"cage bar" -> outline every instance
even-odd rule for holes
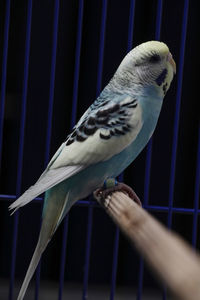
[[[51,67],[50,75],[49,96],[48,112],[47,127],[46,143],[45,160],[45,167],[49,160],[50,148],[51,139],[52,125],[53,112],[54,98],[55,85],[56,65],[57,44],[58,35],[59,21],[59,12],[60,2],[59,0],[55,0],[54,7],[54,16],[53,27],[52,46]]]
[[[50,77],[49,98],[48,110],[47,125],[46,141],[45,152],[44,162],[44,166],[45,168],[47,164],[49,159],[51,139],[52,125],[53,110],[54,100],[55,82],[56,64],[57,42],[58,33],[59,19],[59,10],[60,2],[59,0],[55,0],[54,7],[54,17],[53,26],[52,47],[51,66]],[[36,270],[36,274],[35,295],[35,300],[38,300],[39,296],[40,281],[41,265],[41,259]]]
[[[200,188],[200,125],[199,123],[198,134],[198,138],[197,155],[196,174],[195,181],[194,198],[194,205],[193,222],[192,240],[192,242],[193,247],[196,247],[197,235],[198,217],[199,204]]]
[[[151,138],[148,144],[147,148],[146,159],[145,172],[144,191],[144,204],[147,205],[149,201],[149,192],[150,184],[151,168],[152,152],[153,142],[153,138]],[[155,40],[160,40],[160,36],[162,21],[162,14],[163,0],[158,0],[157,5],[156,25]]]
[[[93,207],[91,206],[89,206],[88,211],[88,216],[87,233],[86,242],[85,257],[84,270],[83,287],[83,292],[82,299],[85,300],[88,298],[87,292],[88,290],[89,269],[90,263],[90,259],[91,241],[92,234],[93,220]]]
[[[186,214],[193,217],[192,230],[192,244],[195,249],[197,241],[198,219],[200,212],[199,202],[200,176],[200,127],[198,128],[196,166],[196,170],[194,185],[194,204],[193,208],[178,207],[173,207],[176,170],[176,163],[179,133],[179,121],[181,104],[185,49],[186,41],[189,4],[189,0],[184,0],[182,20],[181,37],[179,56],[176,99],[173,129],[173,137],[169,184],[168,206],[154,205],[149,205],[149,193],[151,178],[151,172],[153,139],[150,140],[147,148],[145,166],[144,193],[144,201],[143,206],[146,210],[154,212],[161,212],[168,215],[168,227],[171,228],[173,214]],[[26,4],[27,5],[25,34],[25,53],[24,57],[22,90],[21,111],[18,156],[18,162],[16,190],[16,195],[10,194],[0,194],[0,201],[5,201],[8,203],[16,199],[21,192],[23,162],[24,142],[26,122],[26,113],[27,95],[29,75],[29,64],[31,32],[32,12],[32,0],[28,0]],[[53,26],[51,30],[52,37],[51,60],[50,82],[49,91],[49,101],[47,119],[47,126],[45,150],[45,157],[44,161],[46,166],[49,159],[51,141],[52,121],[54,101],[56,66],[57,41],[59,26],[59,18],[60,0],[54,0],[53,22]],[[10,0],[5,1],[5,11],[2,64],[2,72],[0,98],[0,165],[1,163],[4,126],[4,115],[6,92],[7,64],[8,54],[9,33],[10,19]],[[84,207],[88,210],[85,249],[83,284],[82,299],[88,299],[88,285],[90,266],[91,242],[93,226],[93,209],[101,207],[90,197],[85,200],[80,200],[75,203],[75,207]],[[71,129],[75,124],[76,120],[78,97],[79,79],[83,24],[84,0],[79,0],[78,5],[78,10],[74,74],[72,104],[72,115],[70,123]],[[97,97],[101,90],[103,68],[105,39],[106,29],[108,0],[103,0],[101,10],[100,41],[99,39],[96,91]],[[60,262],[58,299],[63,300],[63,295],[66,256],[68,233],[68,216],[66,216],[63,226],[63,235]],[[10,273],[9,300],[13,300],[17,243],[19,212],[14,215],[13,221],[11,270]],[[118,263],[118,255],[120,234],[118,228],[116,228],[113,246],[113,250],[112,267],[109,299],[115,300],[115,294]],[[136,0],[130,0],[129,13],[129,19],[127,43],[127,51],[131,50],[133,42],[135,9]],[[157,0],[156,15],[155,39],[160,40],[163,4],[163,0]],[[144,263],[141,258],[139,266],[137,293],[137,300],[142,299],[143,289]],[[39,299],[40,269],[40,263],[36,272],[35,300]],[[38,197],[33,200],[35,204],[42,201],[43,197]],[[163,299],[166,299],[166,292],[164,289]]]
[[[119,229],[120,228],[116,227],[115,238],[114,243],[113,260],[112,270],[111,285],[110,296],[110,300],[113,300],[115,295],[116,283],[117,272],[118,258],[119,242],[119,233],[120,235]]]
[[[32,0],[29,0],[27,7],[27,18],[26,35],[25,46],[24,69],[24,74],[22,92],[22,105],[21,112],[20,133],[19,138],[18,161],[17,175],[16,192],[16,197],[20,196],[21,188],[22,175],[23,161],[24,143],[25,129],[26,117],[27,95],[28,85],[29,67],[30,45],[31,30],[32,10]],[[9,300],[13,300],[13,293],[15,273],[16,257],[17,244],[18,228],[19,212],[17,211],[14,216],[13,238],[12,239],[12,249],[11,270],[10,277],[9,296]]]
[[[102,87],[102,81],[103,65],[104,55],[105,35],[106,24],[107,10],[107,0],[103,0],[102,3],[101,24],[100,34],[99,49],[98,63],[97,76],[96,93],[96,97],[98,97]],[[92,222],[93,214],[93,208],[91,205],[88,209],[88,218],[87,223],[88,221],[87,232],[86,242],[85,257],[84,269],[83,288],[83,292],[82,299],[85,300],[87,299],[88,283],[89,275],[90,255],[91,244],[92,232],[93,220]]]
[[[152,155],[153,141],[153,137],[152,137],[149,142],[147,148],[146,157],[145,170],[144,189],[144,207],[148,205],[149,201],[149,191],[150,187],[151,171]],[[155,38],[155,40],[160,40],[162,21],[163,1],[164,0],[158,0],[157,3],[156,23]],[[144,265],[143,258],[140,258],[138,285],[138,289],[137,300],[143,299],[142,298],[143,283]]]
[[[96,96],[99,96],[100,91],[101,93],[102,83],[103,63],[104,55],[105,35],[106,26],[107,8],[107,0],[103,0],[102,3],[102,7],[101,24],[100,38],[99,45],[99,50],[98,64],[97,77],[96,94]]]
[[[113,300],[115,296],[116,283],[117,273],[118,260],[119,240],[120,234],[119,229],[120,228],[116,227],[114,244],[113,257],[112,268],[111,283],[110,296],[110,300]],[[135,10],[135,0],[131,0],[130,3],[130,4],[129,25],[128,30],[127,53],[128,52],[132,49],[133,43],[134,22]],[[119,181],[123,181],[123,172],[119,177]]]
[[[84,0],[79,0],[78,22],[77,29],[76,49],[75,56],[75,66],[74,75],[73,88],[72,107],[72,113],[71,124],[71,128],[73,128],[76,122],[77,103],[78,99],[78,85],[79,81],[80,65],[81,44],[82,40],[82,32],[84,4]]]
[[[150,211],[168,213],[169,209],[168,206],[150,205],[143,205],[144,208]],[[172,207],[173,214],[174,213],[186,214],[193,215],[195,211],[195,209],[193,208],[173,207]],[[74,205],[74,206],[83,207],[91,206],[99,208],[99,206],[95,201],[83,200],[78,200]],[[0,200],[5,201],[10,201],[10,202],[16,199],[16,196],[14,195],[8,195],[0,194]],[[39,202],[43,200],[41,197],[36,197],[34,200],[34,202]],[[199,215],[200,213],[200,209],[198,209],[197,211]]]
[[[4,120],[5,100],[6,85],[7,71],[7,67],[8,47],[9,32],[10,20],[10,0],[6,1],[5,19],[4,26],[4,35],[3,48],[2,67],[1,81],[0,100],[0,168],[1,166],[2,152],[3,134]]]
[[[176,160],[178,141],[179,122],[180,112],[181,102],[182,86],[183,76],[184,64],[185,46],[186,42],[187,26],[188,15],[189,5],[189,0],[185,0],[184,3],[183,19],[182,24],[182,28],[181,39],[179,59],[178,78],[177,89],[176,100],[176,104],[174,120],[173,138],[172,145],[171,166],[170,174],[169,191],[169,207],[168,222],[168,226],[170,229],[172,222],[172,211],[174,195],[175,174],[176,172]]]
[[[74,78],[73,85],[72,107],[71,126],[71,130],[74,126],[76,121],[77,108],[78,94],[79,72],[80,74],[80,56],[81,52],[82,34],[83,13],[84,11],[84,0],[79,0],[78,16],[77,33],[76,41],[75,62]],[[60,266],[59,285],[58,300],[62,300],[63,289],[64,283],[64,275],[65,271],[66,255],[67,244],[68,232],[68,220],[69,216],[67,215],[64,220],[63,229],[63,234],[61,250]]]

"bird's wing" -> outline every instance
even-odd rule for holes
[[[50,169],[44,172],[40,177],[36,183],[27,190],[14,202],[9,206],[9,209],[12,210],[12,214],[19,208],[25,205],[42,193],[54,186],[65,179],[75,174],[80,171],[83,167],[84,166],[78,165],[74,166],[70,166],[62,167],[55,169]]]
[[[66,146],[61,151],[57,158],[50,167],[50,169],[58,168],[62,166],[71,165],[83,165],[86,167],[89,165],[104,161],[119,153],[129,145],[136,137],[142,126],[142,112],[140,104],[137,100],[128,96],[121,99],[117,102],[112,101],[108,103],[106,101],[100,104],[88,113],[77,125],[68,137],[66,141]]]
[[[35,184],[28,189],[25,193],[12,204],[9,208],[14,211],[23,206],[42,193],[62,181],[74,175],[92,164],[107,160],[113,156],[119,153],[129,145],[136,137],[142,126],[142,121],[141,108],[137,100],[129,97],[124,97],[117,102],[109,101],[102,101],[94,106],[82,117],[66,140],[57,151],[51,160],[46,169]]]

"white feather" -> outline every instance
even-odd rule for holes
[[[66,179],[75,174],[84,168],[84,166],[80,165],[76,165],[74,166],[69,166],[61,167],[58,169],[51,169],[43,173],[43,174],[34,185],[29,188],[25,193],[9,206],[10,211],[11,210],[15,209],[12,213],[12,214],[19,208],[25,205],[35,198],[36,197],[44,192],[48,189],[54,186],[60,182]]]
[[[131,130],[124,135],[114,136],[107,140],[100,138],[100,133],[105,135],[110,134],[108,130],[103,128],[99,128],[94,135],[90,136],[83,142],[75,141],[70,145],[66,146],[65,143],[61,145],[36,183],[32,186],[20,197],[16,201],[10,205],[9,209],[13,210],[12,214],[19,208],[25,205],[39,195],[64,180],[74,175],[84,169],[89,165],[110,159],[113,156],[119,153],[129,145],[136,137],[142,126],[142,111],[139,103],[135,109],[130,109],[130,115],[128,123],[131,125]],[[121,103],[122,104],[128,103],[130,101],[130,97],[126,97]]]
[[[52,214],[48,214],[47,218],[43,220],[39,237],[37,245],[32,258],[28,269],[24,280],[19,293],[17,300],[23,300],[26,291],[30,281],[40,260],[41,256],[57,227],[60,221],[60,219],[65,208],[69,196],[68,192],[63,202],[61,198],[61,200],[60,207],[58,207],[54,201],[49,204],[53,207],[52,208],[51,212],[53,212],[53,216]]]
[[[100,133],[107,134],[106,129],[98,129],[94,135],[90,136],[83,142],[74,141],[71,145],[64,147],[57,159],[51,165],[50,169],[58,168],[69,164],[72,165],[79,165],[81,164],[86,166],[107,160],[113,156],[119,153],[124,149],[132,142],[133,142],[140,130],[142,126],[142,112],[141,107],[138,102],[137,106],[133,111],[130,117],[129,123],[132,127],[131,131],[124,135],[118,136],[114,136],[108,140],[101,139],[99,135]]]

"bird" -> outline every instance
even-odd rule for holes
[[[164,97],[169,88],[176,71],[176,64],[168,47],[165,43],[158,41],[147,41],[133,48],[124,58],[111,79],[94,102],[89,107],[60,146],[35,184],[23,193],[9,208],[13,213],[21,207],[27,204],[40,194],[45,193],[41,227],[37,244],[17,299],[22,300],[37,266],[44,251],[59,225],[73,204],[80,199],[85,198],[98,188],[102,187],[108,178],[116,178],[127,166],[131,164],[147,144],[155,129],[160,113]]]

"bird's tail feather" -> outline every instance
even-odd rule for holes
[[[46,248],[53,235],[62,219],[65,208],[69,198],[69,191],[65,197],[61,198],[56,195],[56,186],[50,195],[51,199],[45,199],[47,200],[46,207],[47,210],[45,214],[43,214],[43,219],[39,237],[38,242],[36,247],[32,258],[28,269],[24,280],[18,296],[17,300],[23,300],[25,294],[30,281],[35,271],[40,260],[42,254]],[[59,201],[59,206],[58,203],[58,199]]]
[[[40,260],[41,256],[47,245],[49,241],[50,240],[45,241],[45,243],[41,244],[41,238],[39,238],[37,245],[32,258],[28,269],[24,280],[19,293],[17,300],[21,300],[23,299],[28,286],[31,279],[35,271]]]
[[[40,177],[36,183],[27,190],[15,201],[9,206],[9,210],[12,210],[11,215],[18,209],[33,200],[33,199],[47,190],[57,185],[78,172],[84,167],[82,166],[77,165],[75,166],[70,166],[62,167],[55,169],[50,169],[44,172]]]

